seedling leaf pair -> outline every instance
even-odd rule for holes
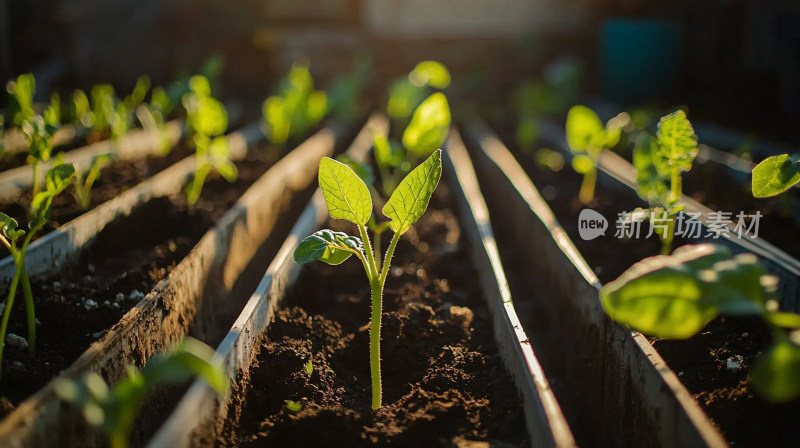
[[[585,204],[590,203],[594,197],[596,179],[597,163],[600,152],[606,148],[611,148],[617,144],[620,138],[621,130],[613,118],[604,126],[597,115],[590,108],[580,105],[572,106],[567,114],[566,131],[566,137],[569,148],[574,155],[572,162],[573,169],[578,173],[583,175],[583,180],[579,194],[579,200]]]
[[[377,409],[381,406],[382,394],[380,371],[380,326],[383,288],[392,256],[401,235],[407,231],[424,213],[441,176],[441,150],[435,150],[432,155],[405,177],[384,206],[383,213],[391,220],[389,224],[394,233],[381,267],[380,253],[374,252],[367,235],[366,224],[371,220],[373,205],[369,188],[350,166],[329,158],[322,158],[319,168],[319,183],[331,217],[335,219],[343,219],[355,224],[358,228],[361,238],[326,229],[318,231],[302,240],[294,252],[294,259],[298,264],[319,260],[334,265],[342,263],[354,254],[360,259],[370,282],[372,301],[372,310],[370,328],[370,361],[372,384],[372,408]],[[374,229],[383,228],[383,223],[375,225]]]

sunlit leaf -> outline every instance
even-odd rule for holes
[[[415,111],[409,124],[404,131],[402,139],[403,145],[410,153],[418,157],[427,157],[435,150],[442,146],[448,135],[451,119],[449,105],[445,96],[441,93],[435,93],[423,101]]]
[[[786,191],[800,181],[800,154],[782,154],[784,155],[773,156],[766,159],[757,165],[752,172],[752,192],[754,197],[759,198],[774,196]]]
[[[661,118],[658,124],[657,138],[659,150],[659,155],[666,160],[666,164],[670,166],[675,165],[682,171],[689,171],[698,152],[697,137],[691,124],[687,118],[684,111],[679,110]]]
[[[444,65],[436,61],[424,61],[417,64],[415,68],[409,73],[409,80],[414,84],[418,86],[429,85],[438,89],[443,89],[449,86],[451,79],[450,73]]]
[[[355,173],[351,168],[341,162],[325,157],[320,162],[318,179],[331,217],[335,219],[344,219],[353,223],[363,225],[368,221],[372,212],[372,200],[367,186]]]
[[[403,234],[423,215],[441,176],[441,150],[435,150],[430,157],[407,175],[396,188],[383,208],[383,214],[391,220],[390,228],[396,233]]]
[[[319,260],[331,265],[338,265],[345,261],[356,252],[362,252],[362,243],[360,239],[341,232],[337,232],[327,229],[323,229],[307,237],[299,244],[294,253],[294,261],[301,264]]]
[[[769,350],[758,358],[750,373],[753,386],[759,395],[774,403],[782,403],[792,401],[800,395],[800,348],[784,338],[780,338]]]

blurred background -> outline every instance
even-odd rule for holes
[[[210,60],[218,65],[218,95],[258,105],[295,61],[307,62],[317,85],[325,89],[333,79],[351,70],[359,56],[372,62],[372,71],[363,93],[374,96],[376,105],[392,80],[408,72],[418,60],[433,59],[443,62],[453,73],[452,104],[456,113],[464,103],[484,113],[502,116],[521,81],[541,78],[566,63],[580,67],[582,96],[607,100],[622,107],[650,105],[663,108],[687,106],[691,117],[796,145],[800,140],[800,59],[800,2],[788,0],[675,0],[668,2],[637,0],[227,0],[0,0],[0,61],[4,80],[25,72],[36,74],[38,98],[45,101],[52,90],[86,88],[99,83],[110,83],[120,91],[130,91],[139,75],[148,74],[155,84],[162,84],[199,71]]]

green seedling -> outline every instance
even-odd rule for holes
[[[130,434],[135,420],[144,399],[156,389],[173,384],[181,384],[196,377],[201,378],[222,396],[228,391],[229,383],[221,361],[210,347],[195,339],[186,337],[171,354],[152,358],[141,371],[129,366],[127,375],[110,388],[99,374],[92,372],[78,380],[60,378],[55,381],[54,388],[60,398],[78,408],[89,425],[104,434],[112,448],[126,448],[129,444]]]
[[[296,402],[292,400],[284,400],[285,404],[285,406],[289,411],[296,412],[300,412],[302,409],[302,404],[298,402]]]
[[[323,119],[328,110],[327,95],[322,91],[314,89],[313,79],[307,66],[294,65],[279,86],[279,94],[267,98],[263,104],[262,110],[265,123],[265,133],[272,144],[282,146],[291,138],[303,135],[313,126]]]
[[[778,195],[788,190],[800,181],[800,154],[782,154],[784,155],[773,156],[764,160],[755,167],[752,172],[752,193],[755,198],[764,198]]]
[[[86,94],[83,90],[78,89],[73,92],[72,98],[72,102],[70,110],[73,120],[86,128],[90,128],[92,125],[93,119],[89,100]]]
[[[374,252],[367,233],[366,225],[372,215],[373,205],[369,188],[350,167],[333,159],[323,158],[319,167],[319,181],[330,215],[334,219],[343,219],[357,225],[360,237],[325,229],[308,236],[299,244],[294,253],[294,262],[303,263],[319,260],[331,265],[341,264],[354,254],[360,260],[366,272],[371,287],[370,362],[373,410],[381,407],[382,399],[380,356],[380,336],[383,289],[392,257],[399,239],[424,213],[441,176],[441,150],[436,149],[429,157],[402,180],[382,209],[383,214],[390,219],[389,226],[394,233],[380,267],[380,252]]]
[[[195,75],[190,81],[191,92],[187,93],[182,100],[187,113],[187,128],[194,133],[193,140],[195,147],[195,172],[193,177],[187,184],[186,190],[187,196],[187,203],[191,207],[199,200],[204,182],[213,169],[220,173],[228,182],[234,182],[238,177],[238,172],[236,167],[230,159],[228,140],[222,134],[226,131],[228,124],[228,118],[226,110],[222,103],[212,97],[208,80],[203,75]]]
[[[598,116],[589,108],[581,105],[576,105],[569,109],[566,125],[566,134],[568,145],[574,156],[572,160],[572,167],[578,173],[583,175],[583,180],[579,194],[579,200],[584,204],[588,204],[593,200],[594,196],[597,174],[597,163],[601,151],[615,146],[620,139],[621,129],[611,120],[605,127]]]
[[[33,75],[29,73],[20,75],[15,81],[10,81],[7,85],[6,89],[9,94],[8,113],[11,124],[21,128],[23,123],[28,122],[33,119],[34,115],[33,102],[33,97],[35,90],[35,79]]]
[[[312,374],[314,369],[312,360],[309,360],[308,362],[303,365],[303,372],[308,375],[310,375]]]
[[[2,355],[10,316],[18,285],[21,281],[27,311],[28,343],[29,355],[33,357],[36,352],[36,320],[33,296],[29,279],[26,270],[25,259],[28,247],[33,237],[42,229],[49,219],[50,209],[53,198],[69,186],[75,174],[75,166],[71,164],[60,164],[49,170],[45,176],[45,188],[33,197],[31,206],[32,210],[32,217],[27,232],[18,228],[17,221],[0,212],[0,242],[9,250],[15,265],[15,272],[10,284],[8,297],[0,326],[0,365],[2,365]]]
[[[690,170],[698,151],[697,138],[691,125],[684,112],[680,110],[661,118],[658,124],[657,136],[655,139],[645,133],[639,134],[633,154],[633,163],[637,173],[637,192],[641,198],[648,202],[650,211],[661,218],[663,225],[655,226],[655,230],[661,237],[662,245],[660,254],[665,255],[670,252],[675,228],[675,217],[684,208],[680,201],[682,194],[682,173]]]
[[[605,311],[615,320],[653,337],[676,339],[685,339],[693,336],[720,314],[760,316],[772,330],[774,335],[771,348],[757,360],[751,371],[752,384],[758,393],[771,402],[786,402],[800,397],[800,315],[779,311],[776,296],[778,281],[776,277],[769,275],[753,254],[732,255],[726,247],[702,244],[678,248],[672,255],[661,255],[645,259],[635,264],[617,279],[602,287],[600,291],[600,300]]]
[[[33,96],[35,92],[35,82],[33,75],[27,74],[19,76],[16,82],[9,83],[8,90],[18,110],[14,114],[15,124],[21,127],[29,148],[27,160],[33,170],[33,178],[32,193],[34,197],[38,194],[40,188],[39,163],[49,161],[52,150],[52,138],[60,123],[60,104],[57,96],[44,112],[43,116],[36,115],[33,110]]]
[[[114,152],[97,156],[93,158],[89,169],[85,176],[79,173],[74,177],[73,186],[73,195],[78,203],[84,211],[89,209],[91,202],[91,189],[94,183],[100,175],[102,169],[110,164],[118,158]]]
[[[437,89],[445,89],[450,85],[451,77],[447,68],[442,64],[436,61],[424,61],[417,64],[413,70],[405,77],[399,79],[391,86],[387,106],[387,112],[390,117],[396,119],[407,119],[418,107],[425,98],[430,87]]]
[[[123,101],[126,110],[135,110],[138,106],[144,102],[146,95],[150,88],[151,84],[150,78],[146,75],[143,75],[138,78],[131,94],[125,97]]]

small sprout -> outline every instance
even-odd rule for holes
[[[667,227],[659,226],[654,230],[661,236],[662,245],[661,254],[666,255],[670,251],[674,233],[676,216],[684,207],[679,203],[682,196],[682,172],[690,170],[698,151],[697,139],[691,124],[683,111],[679,110],[660,119],[658,126],[657,138],[653,138],[643,131],[638,136],[633,155],[633,164],[637,171],[637,192],[640,197],[648,202],[650,211],[664,219]]]
[[[193,207],[199,199],[205,180],[213,168],[229,182],[234,182],[238,177],[238,172],[236,166],[230,159],[228,140],[222,134],[226,131],[228,124],[228,118],[226,109],[219,101],[210,96],[210,88],[208,80],[199,74],[190,79],[191,91],[183,96],[182,102],[187,112],[187,128],[194,133],[193,141],[195,145],[195,172],[193,178],[186,184],[187,203]]]
[[[0,326],[0,365],[2,365],[3,343],[6,339],[10,316],[18,285],[22,283],[27,315],[28,339],[28,350],[30,356],[35,356],[36,338],[36,320],[32,290],[26,270],[25,259],[28,247],[34,235],[38,233],[48,221],[53,198],[69,186],[75,174],[75,166],[71,164],[59,164],[48,171],[45,176],[45,188],[33,197],[31,205],[31,218],[28,232],[18,228],[17,221],[0,212],[0,241],[9,251],[14,261],[15,272],[8,289],[9,293]]]
[[[298,402],[296,402],[292,400],[284,400],[285,404],[285,407],[289,410],[293,412],[298,412],[302,410],[302,404]]]
[[[139,409],[146,396],[158,388],[170,384],[179,384],[199,376],[220,394],[225,394],[228,389],[228,380],[220,360],[212,349],[201,342],[187,336],[171,354],[152,358],[140,372],[130,366],[127,376],[110,388],[101,376],[92,372],[78,380],[59,378],[55,380],[54,387],[56,394],[63,400],[80,409],[87,423],[104,434],[112,448],[123,448],[128,446],[130,433]]]
[[[579,194],[580,201],[584,204],[589,204],[594,197],[597,172],[597,165],[599,156],[602,150],[614,147],[620,139],[621,130],[610,122],[604,126],[597,115],[590,109],[584,106],[576,105],[569,109],[566,124],[566,136],[568,145],[574,156],[572,162],[573,169],[578,173],[583,175],[583,180]]]
[[[390,117],[397,119],[406,119],[416,110],[426,96],[429,86],[436,89],[444,89],[449,86],[451,79],[448,69],[438,61],[424,61],[417,64],[413,70],[405,77],[398,80],[391,86],[387,106],[387,111]]]
[[[746,257],[733,257],[726,247],[706,244],[677,248],[672,255],[661,255],[645,259],[635,264],[615,280],[600,289],[600,301],[607,314],[615,320],[651,336],[672,339],[685,339],[693,336],[720,314],[760,316],[773,330],[773,347],[757,359],[750,373],[753,386],[759,394],[769,401],[779,403],[793,400],[800,396],[800,348],[789,336],[800,328],[800,315],[777,310],[774,291],[764,288],[761,279],[767,275],[764,266]],[[736,356],[727,360],[727,368],[736,370],[742,367],[743,358]]]
[[[394,233],[380,269],[380,251],[374,251],[367,234],[366,224],[372,219],[373,207],[370,189],[349,166],[329,158],[322,158],[319,168],[319,183],[331,217],[335,219],[343,219],[356,225],[361,238],[325,229],[306,237],[295,250],[294,259],[297,263],[306,263],[317,260],[333,265],[341,264],[353,255],[359,259],[367,274],[371,288],[372,302],[372,311],[370,327],[370,360],[372,384],[372,408],[377,409],[381,407],[382,397],[380,366],[380,330],[383,286],[389,271],[390,262],[399,239],[424,213],[441,175],[441,150],[435,150],[430,157],[417,167],[402,180],[382,209],[384,215],[390,219],[389,226]]]
[[[94,183],[100,175],[102,169],[117,159],[116,153],[109,153],[96,156],[92,160],[89,171],[85,174],[85,179],[83,174],[77,174],[74,179],[73,184],[73,195],[78,203],[84,211],[89,209],[91,202],[91,189]]]
[[[328,110],[328,101],[325,92],[314,89],[314,82],[307,66],[294,64],[280,85],[279,93],[266,99],[262,108],[266,135],[272,144],[282,146],[291,138],[303,135],[313,126],[323,119]]]
[[[313,365],[312,360],[309,360],[308,362],[303,365],[303,372],[308,375],[310,375],[312,374],[314,369]]]

